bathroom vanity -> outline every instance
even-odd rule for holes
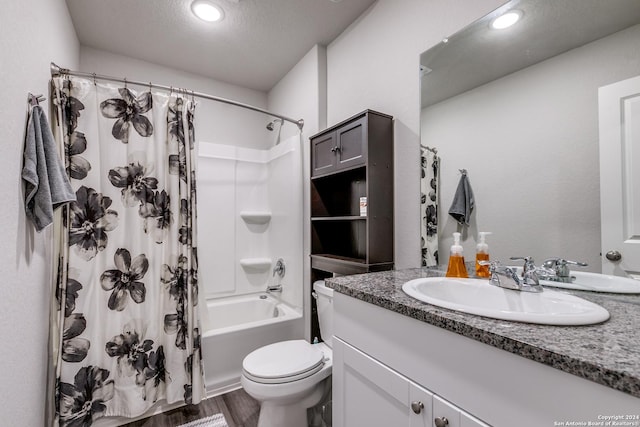
[[[424,303],[407,296],[401,286],[411,279],[443,275],[437,271],[426,269],[408,269],[325,279],[334,291],[333,425],[339,427],[360,426],[437,426],[463,427],[492,426],[640,425],[640,295],[618,295],[571,291],[575,295],[600,305],[610,312],[611,318],[604,323],[587,326],[549,326],[496,320],[449,310]]]

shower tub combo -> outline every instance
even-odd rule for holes
[[[211,397],[240,387],[240,379],[242,371],[242,361],[247,354],[260,347],[276,342],[302,336],[302,313],[270,294],[258,293],[217,299],[207,301],[208,321],[203,322],[212,326],[202,333],[202,345],[207,393]]]
[[[243,147],[200,141],[198,149],[198,225],[199,281],[202,285],[202,302],[207,308],[201,310],[203,329],[201,336],[207,395],[212,396],[239,388],[242,371],[242,362],[246,355],[263,346],[283,340],[304,338],[302,268],[303,263],[302,178],[301,137],[297,134],[265,149]],[[276,276],[273,272],[279,258],[287,262],[286,275]],[[270,127],[278,125],[278,132],[283,123],[271,122]],[[264,292],[269,287],[275,288],[280,292]]]

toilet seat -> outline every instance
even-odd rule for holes
[[[258,349],[249,354],[243,361],[243,373],[249,379],[256,382],[266,384],[275,384],[291,382],[306,378],[320,371],[324,364],[324,355],[322,351],[303,340],[293,340],[275,343]]]

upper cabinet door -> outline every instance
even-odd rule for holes
[[[351,168],[365,164],[367,157],[367,117],[365,116],[336,130],[337,153],[337,169],[339,170]]]
[[[311,145],[312,153],[311,157],[312,161],[312,165],[311,176],[317,176],[334,171],[337,163],[337,158],[336,154],[337,150],[336,133],[334,132],[320,136],[311,140]]]

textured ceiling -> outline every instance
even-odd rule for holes
[[[503,6],[448,38],[448,43],[441,42],[421,55],[421,64],[431,70],[422,80],[422,108],[428,106],[572,49],[640,23],[640,0],[512,0]],[[496,31],[489,28],[490,22],[497,16],[512,8],[521,11],[523,16],[520,22],[509,29]]]
[[[225,19],[217,23],[206,23],[193,16],[190,10],[191,0],[66,0],[78,38],[83,45],[187,71],[244,87],[264,91],[270,90],[315,44],[327,45],[373,4],[376,0],[211,0],[225,11]]]

